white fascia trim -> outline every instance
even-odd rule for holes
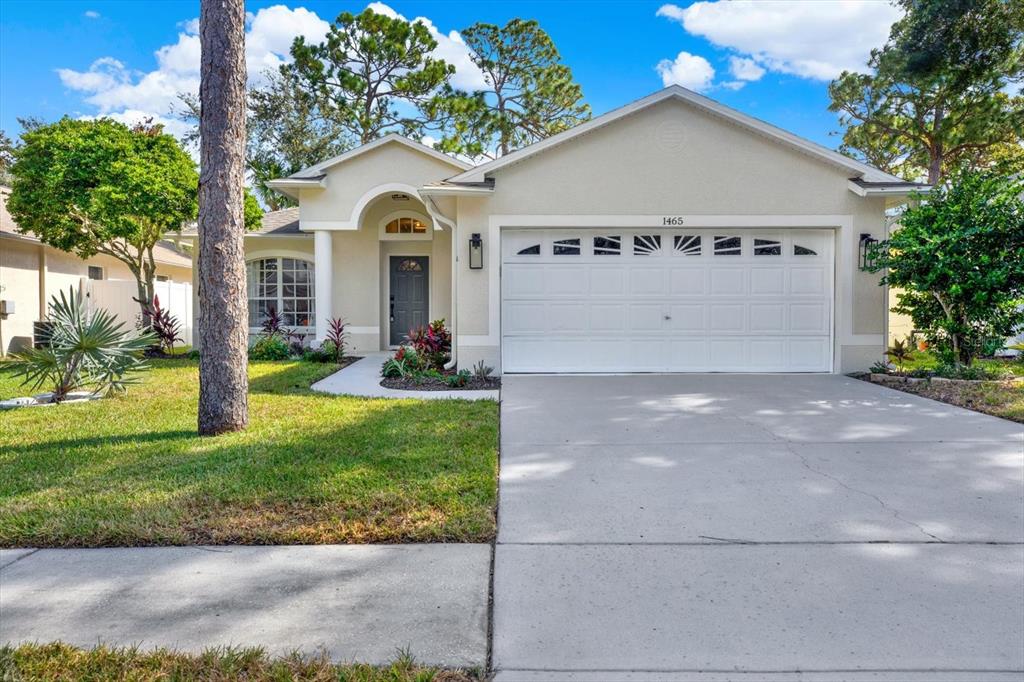
[[[662,224],[663,216],[637,215],[493,215],[489,217],[487,250],[488,254],[488,331],[487,335],[463,336],[458,340],[462,346],[500,346],[501,302],[500,277],[502,228],[518,229],[525,228],[591,227],[620,228],[653,227],[671,229],[730,227],[736,229],[783,228],[837,229],[837,239],[833,251],[835,263],[833,274],[835,282],[834,293],[833,368],[840,366],[837,358],[840,345],[870,345],[879,336],[854,334],[852,297],[857,269],[854,265],[857,245],[853,227],[853,216],[848,214],[808,214],[804,215],[691,215],[673,216],[684,219],[682,226],[666,226]]]
[[[398,143],[410,149],[444,162],[463,171],[471,169],[472,165],[443,153],[423,144],[410,139],[396,133],[391,133],[376,140],[359,146],[337,156],[301,170],[291,176],[281,180],[301,179],[301,176],[319,174],[330,168],[350,160],[382,146],[393,143]],[[274,180],[268,183],[272,188],[278,180]]]
[[[494,188],[474,187],[448,187],[424,186],[418,190],[421,196],[488,196],[494,193]]]
[[[454,182],[483,181],[488,174],[565,142],[667,99],[678,99],[767,137],[786,144],[810,155],[856,173],[874,181],[900,181],[901,179],[853,159],[785,130],[755,118],[677,85],[669,87],[572,128],[450,178]]]
[[[865,187],[851,180],[848,183],[848,189],[855,194],[862,197],[873,196],[909,196],[915,193],[926,193],[931,189],[929,186],[899,187]]]

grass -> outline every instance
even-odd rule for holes
[[[131,387],[126,395],[80,404],[20,409],[0,414],[0,547],[62,547],[209,544],[295,544],[440,541],[488,541],[493,537],[497,458],[497,408],[494,402],[380,400],[322,395],[311,392],[308,385],[334,370],[333,366],[301,362],[267,362],[250,364],[250,427],[242,432],[203,439],[195,435],[199,370],[195,360],[157,360],[141,385]],[[8,375],[0,373],[0,398],[29,393]]]
[[[891,387],[940,401],[1018,422],[1024,422],[1024,381],[979,381],[967,383],[926,382],[911,384],[890,384]],[[988,367],[997,367],[1009,371],[1017,377],[1024,376],[1024,362],[1017,360],[989,359],[978,359],[975,364]],[[909,372],[915,369],[932,369],[939,365],[937,358],[931,353],[918,351],[904,366],[905,371]]]
[[[193,655],[162,649],[145,652],[135,648],[110,648],[103,645],[86,651],[59,642],[48,644],[28,644],[0,647],[0,680],[120,680],[124,681],[159,680],[215,680],[219,682],[242,680],[249,682],[294,680],[352,682],[477,682],[485,678],[478,671],[444,670],[417,665],[409,656],[400,656],[386,667],[331,663],[325,656],[307,657],[296,654],[271,659],[262,649],[220,648]]]

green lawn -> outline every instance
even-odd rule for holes
[[[300,362],[250,364],[250,427],[244,432],[209,438],[195,436],[198,387],[197,362],[183,359],[155,361],[143,384],[131,387],[127,395],[81,404],[21,409],[0,413],[0,546],[117,546],[209,543],[284,544],[426,541],[489,541],[494,535],[498,416],[495,402],[377,400],[319,395],[307,389],[312,382],[333,371],[332,366]],[[27,394],[10,376],[0,373],[0,398]]]
[[[162,649],[146,653],[134,648],[111,648],[103,646],[85,650],[60,643],[0,647],[0,679],[33,681],[40,680],[215,680],[219,681],[242,680],[250,682],[296,680],[316,682],[477,682],[485,678],[479,671],[441,670],[420,666],[408,657],[400,657],[389,666],[381,668],[357,664],[335,665],[324,657],[305,657],[297,655],[272,658],[259,649],[214,649],[198,655],[190,655]]]

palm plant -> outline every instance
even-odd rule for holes
[[[46,386],[52,388],[52,402],[62,402],[74,389],[89,388],[95,393],[125,390],[127,385],[137,380],[128,374],[149,368],[142,355],[144,350],[156,341],[156,336],[150,332],[140,333],[118,322],[108,311],[101,309],[89,315],[82,298],[71,289],[68,296],[61,292],[50,301],[51,338],[41,348],[32,348],[13,354],[6,368],[17,377],[24,377],[22,385],[30,384],[33,390]]]

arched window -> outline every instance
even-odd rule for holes
[[[385,225],[385,233],[390,234],[424,234],[427,230],[426,224],[416,218],[410,217],[400,217],[392,220]]]
[[[260,328],[273,310],[281,314],[283,325],[298,329],[315,329],[314,265],[310,262],[295,258],[282,257],[252,260],[247,263],[247,286],[250,328]]]

